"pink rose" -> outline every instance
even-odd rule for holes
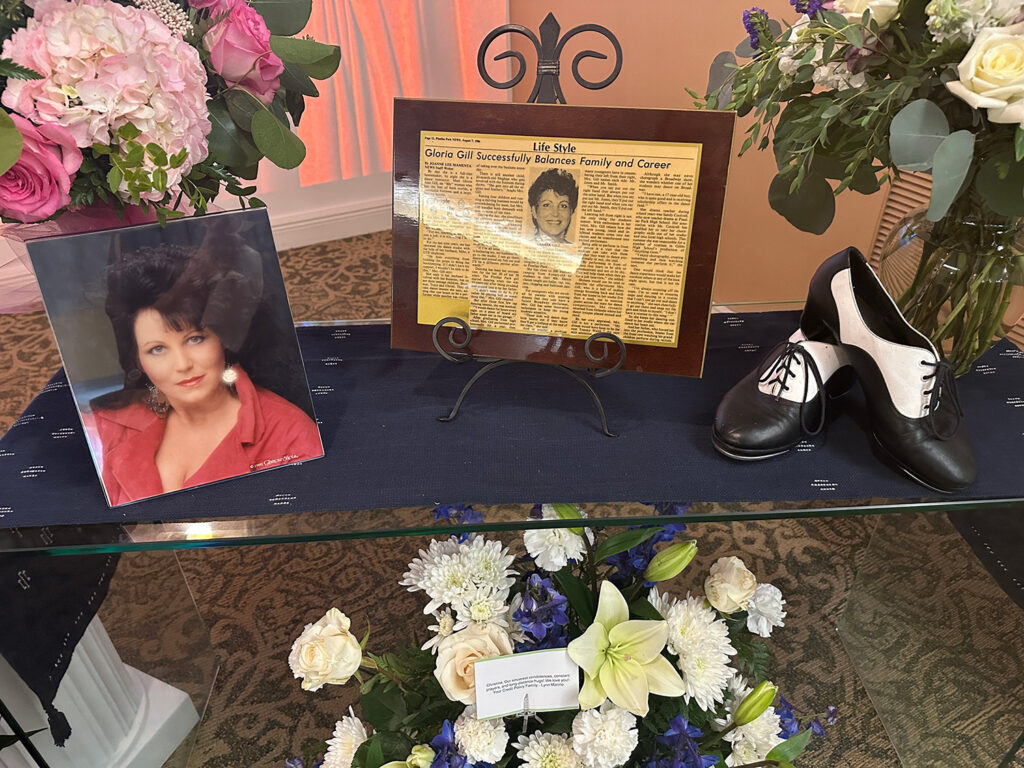
[[[249,91],[264,104],[269,104],[279,87],[279,77],[283,70],[283,62],[269,49],[270,33],[260,13],[243,2],[231,8],[229,15],[210,29],[204,37],[203,44],[210,54],[210,62],[216,72],[222,76],[229,85],[237,85]]]
[[[23,150],[15,165],[0,177],[0,214],[24,222],[36,222],[47,218],[70,203],[71,176],[78,170],[82,162],[82,155],[70,133],[60,125],[46,124],[37,127],[19,115],[12,113],[11,117],[23,137]]]

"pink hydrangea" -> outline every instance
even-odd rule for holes
[[[264,104],[269,104],[280,86],[279,78],[284,69],[282,61],[270,50],[270,32],[258,11],[243,2],[232,6],[229,14],[209,30],[204,37],[203,44],[210,54],[210,63],[214,70],[223,77],[228,84],[246,89]]]
[[[82,155],[69,131],[57,125],[36,126],[14,113],[11,117],[22,136],[23,142],[22,152],[14,166],[0,177],[0,215],[24,222],[36,222],[47,218],[69,204],[72,176],[81,166]]]
[[[177,169],[168,169],[168,187],[172,190],[208,152],[206,137],[210,130],[206,104],[206,72],[196,49],[174,35],[153,12],[104,0],[46,0],[36,5],[35,16],[3,44],[2,55],[45,75],[41,80],[9,80],[0,100],[5,106],[39,125],[55,124],[66,128],[79,147],[114,143],[117,129],[130,122],[142,132],[136,141],[157,144],[170,155],[187,148],[187,161]],[[160,194],[152,191],[145,197],[158,201]],[[123,183],[120,192],[127,200],[127,187]]]

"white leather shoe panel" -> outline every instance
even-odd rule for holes
[[[766,381],[759,382],[758,388],[762,393],[774,396],[778,394],[780,398],[793,402],[810,402],[818,394],[818,388],[813,375],[809,376],[802,361],[797,359],[790,362],[791,375],[786,379],[787,389],[783,389],[780,394],[781,384],[780,377],[783,373],[778,365],[780,359],[776,360],[772,367],[766,371]],[[835,372],[849,362],[847,356],[837,345],[807,340],[802,331],[798,328],[789,338],[790,342],[799,343],[814,359],[823,382],[827,382]]]
[[[894,405],[901,414],[910,419],[923,417],[928,400],[924,392],[929,383],[921,378],[932,370],[921,364],[922,360],[937,363],[935,352],[918,347],[902,345],[883,339],[872,332],[863,319],[854,294],[851,270],[845,269],[836,274],[832,280],[831,286],[838,310],[840,322],[840,342],[858,347],[871,355],[881,372]]]

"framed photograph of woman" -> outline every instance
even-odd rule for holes
[[[259,209],[206,216],[30,242],[29,251],[91,452],[109,504],[114,506],[321,457],[323,449],[266,211]]]

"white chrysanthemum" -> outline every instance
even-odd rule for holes
[[[523,768],[581,768],[582,762],[574,750],[570,737],[565,735],[545,733],[538,731],[528,736],[520,736],[516,743],[517,755],[523,764]]]
[[[500,717],[492,720],[478,720],[475,715],[475,706],[469,705],[454,723],[454,734],[456,743],[461,753],[467,757],[470,763],[484,762],[495,764],[504,757],[509,738],[503,721]]]
[[[762,583],[757,586],[748,604],[747,630],[764,638],[770,637],[772,628],[785,626],[783,620],[787,614],[783,607],[786,602],[783,598],[780,590],[769,583]]]
[[[464,593],[472,584],[469,578],[469,570],[465,562],[457,555],[444,555],[425,572],[425,581],[424,588],[427,594],[431,599],[423,609],[423,613],[431,613],[444,605],[454,603],[460,599]]]
[[[726,759],[727,766],[739,766],[762,761],[773,748],[784,740],[779,736],[780,728],[780,720],[773,707],[769,706],[759,717],[744,726],[740,726],[726,734],[723,738],[732,744],[732,753]]]
[[[660,593],[657,587],[653,587],[648,594],[648,601],[658,612],[664,619],[672,605],[678,602],[674,597],[668,594],[664,594]]]
[[[703,598],[687,596],[684,600],[679,601],[672,606],[665,617],[669,627],[668,640],[669,650],[678,656],[677,664],[681,672],[685,690],[684,701],[696,700],[701,709],[709,711],[723,701],[723,692],[733,672],[728,665],[730,656],[736,653],[729,640],[727,626],[724,620],[720,620],[713,609],[704,607]]]
[[[731,670],[732,675],[726,687],[726,711],[724,717],[716,717],[711,722],[711,727],[718,732],[724,730],[733,722],[733,714],[744,698],[750,693],[752,689],[747,680],[737,671]]]
[[[585,542],[583,536],[573,532],[566,528],[538,529],[526,531],[523,536],[524,544],[528,552],[535,560],[539,567],[552,572],[560,570],[570,561],[579,561],[585,556]],[[560,519],[552,505],[546,504],[541,507],[542,520]]]
[[[636,717],[631,713],[608,702],[599,709],[593,709],[582,711],[574,718],[573,725],[572,747],[587,768],[615,768],[625,763],[638,744],[638,733],[636,727]]]
[[[426,589],[427,575],[436,565],[442,557],[453,555],[459,552],[459,542],[457,537],[453,536],[446,540],[431,540],[427,550],[419,550],[419,557],[414,559],[409,565],[409,570],[404,574],[400,584],[407,587],[410,592]]]
[[[333,737],[326,742],[327,748],[322,768],[350,768],[355,753],[360,745],[368,739],[369,735],[365,726],[354,714],[350,706],[349,714],[337,722],[333,733]]]
[[[455,629],[455,619],[449,609],[441,611],[435,611],[434,614],[437,623],[429,626],[428,629],[436,633],[421,646],[421,650],[430,650],[435,654],[437,651],[437,645],[445,638],[454,633]]]
[[[481,536],[473,536],[469,541],[460,545],[459,556],[466,567],[471,581],[475,586],[489,588],[496,592],[510,588],[514,582],[512,564],[515,558],[500,541],[487,540]]]
[[[472,587],[464,592],[462,596],[453,603],[458,619],[454,626],[455,631],[461,630],[472,624],[495,624],[507,628],[507,610],[508,590],[495,592],[489,587]]]

